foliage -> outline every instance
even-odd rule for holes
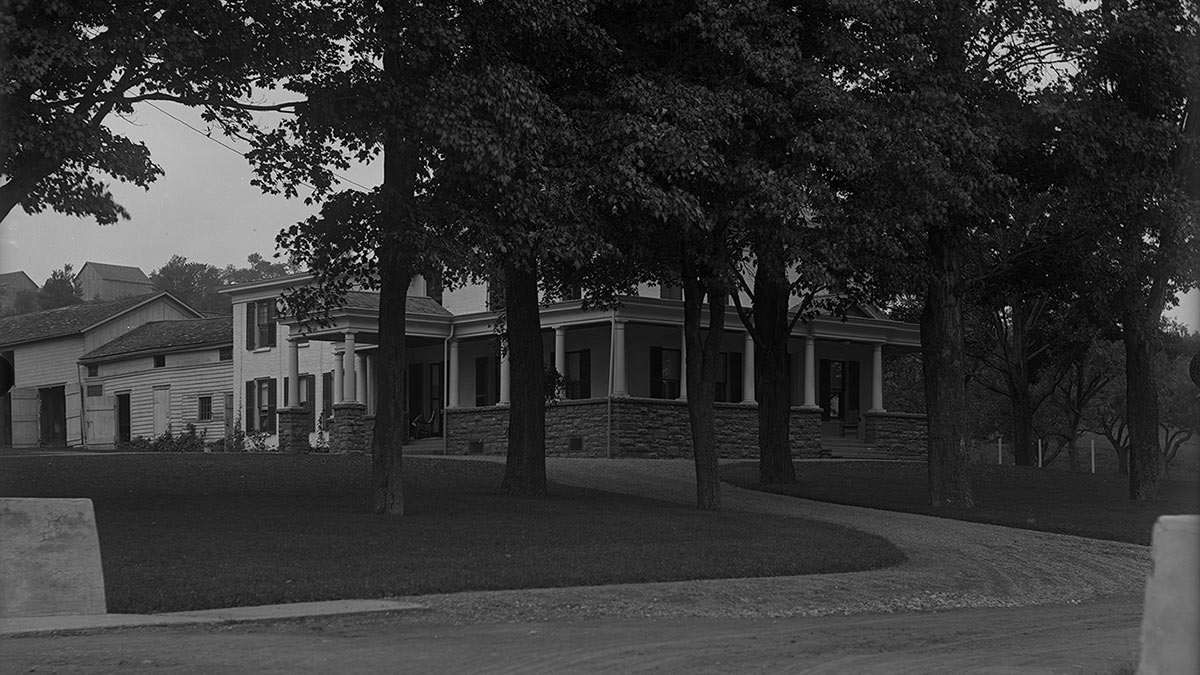
[[[226,313],[232,312],[229,296],[218,294],[222,279],[222,272],[214,266],[198,262],[189,262],[185,256],[175,255],[159,269],[151,271],[149,278],[157,291],[167,291],[195,310]]]
[[[238,284],[277,278],[298,272],[300,268],[286,262],[271,262],[256,252],[247,256],[247,267],[237,267],[231,264],[226,266],[219,274],[220,280],[226,284]]]
[[[319,57],[309,27],[324,17],[317,6],[285,0],[245,0],[235,3],[164,4],[154,1],[74,0],[70,1],[8,0],[0,27],[0,80],[5,84],[0,96],[0,177],[0,220],[19,203],[28,214],[48,210],[94,218],[102,225],[130,217],[108,190],[108,178],[147,188],[162,172],[143,143],[135,143],[106,124],[113,116],[131,115],[139,102],[175,102],[190,105],[235,105],[247,110],[286,110],[291,104],[260,104],[252,102],[255,88],[266,89],[292,74],[299,63]]]
[[[82,287],[77,284],[71,263],[67,263],[60,269],[54,269],[38,291],[36,296],[38,307],[43,310],[66,306],[80,303],[84,301]]]

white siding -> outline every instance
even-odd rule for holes
[[[66,384],[77,385],[79,376],[76,361],[84,352],[82,335],[41,341],[13,347],[15,364],[15,387],[40,387]]]
[[[148,438],[153,437],[153,390],[157,387],[170,386],[170,410],[168,418],[171,432],[177,435],[185,432],[187,423],[195,424],[197,433],[203,432],[208,442],[224,436],[224,395],[231,392],[233,363],[229,361],[198,365],[157,368],[98,378],[88,378],[87,384],[102,384],[104,397],[109,397],[124,393],[130,393],[131,438],[141,436]],[[204,423],[198,420],[198,399],[202,396],[213,396],[212,420]]]

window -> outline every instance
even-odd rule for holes
[[[720,353],[714,400],[718,402],[740,402],[742,398],[742,354],[738,352]]]
[[[583,299],[583,288],[579,285],[572,285],[565,288],[562,300],[565,301],[577,301]]]
[[[198,400],[198,412],[197,417],[198,421],[204,422],[211,421],[213,418],[212,396],[201,396]]]
[[[306,409],[306,432],[315,432],[315,409],[313,404],[315,384],[315,375],[307,374],[301,374],[299,378],[299,407]],[[292,405],[289,400],[290,396],[289,378],[285,377],[283,381],[283,407],[288,407]]]
[[[650,397],[656,398],[676,399],[680,394],[681,356],[681,351],[677,349],[665,349],[658,347],[650,347]]]
[[[219,349],[219,361],[228,361],[232,360],[233,356],[233,351],[232,347],[223,347]]]
[[[103,385],[87,385],[86,390],[86,397],[99,397],[103,396]]]
[[[494,405],[499,399],[499,360],[487,356],[475,358],[475,407]]]
[[[246,431],[258,431],[270,433],[274,433],[276,427],[275,422],[277,381],[273,378],[246,381],[245,405]]]
[[[662,285],[660,288],[660,297],[663,299],[678,300],[682,300],[682,287],[675,285]]]
[[[165,355],[156,355],[154,357],[153,368],[160,368],[165,367]]]
[[[98,365],[87,365],[87,377],[97,377],[99,373]]]
[[[591,358],[590,349],[566,352],[565,394],[567,399],[583,399],[591,397]]]
[[[272,299],[249,302],[246,307],[246,349],[252,351],[259,348],[275,347],[277,342],[277,331],[276,327],[277,317],[276,301]]]

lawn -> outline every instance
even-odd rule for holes
[[[928,506],[927,469],[924,463],[908,462],[806,462],[797,464],[798,484],[790,486],[766,486],[758,484],[757,463],[741,463],[722,467],[722,480],[742,487],[829,502],[941,516],[949,518],[1149,545],[1153,524],[1160,514],[1200,514],[1200,486],[1194,476],[1164,480],[1159,499],[1148,503],[1128,500],[1128,478],[1117,474],[1095,475],[1029,467],[974,465],[969,468],[976,505],[971,509],[951,508],[935,510]]]
[[[416,458],[405,458],[406,517],[369,514],[369,460],[366,456],[163,454],[139,455],[0,457],[0,496],[89,497],[94,501],[110,613],[138,613],[348,598],[372,598],[442,592],[856,571],[897,564],[904,554],[887,540],[842,527],[795,518],[702,512],[688,506],[555,485],[546,499],[516,499],[499,493],[503,466],[497,463]]]

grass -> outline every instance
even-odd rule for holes
[[[1200,491],[1194,476],[1164,480],[1159,499],[1147,503],[1128,500],[1128,477],[1117,475],[1096,475],[1014,466],[974,465],[969,468],[976,506],[971,509],[954,508],[934,509],[928,505],[927,469],[924,463],[902,462],[814,462],[797,464],[798,484],[789,486],[767,486],[758,484],[758,464],[746,463],[721,468],[723,480],[743,487],[829,502],[916,513],[1044,531],[1141,544],[1150,544],[1153,524],[1160,514],[1200,514]]]
[[[554,485],[549,499],[516,499],[499,492],[503,467],[497,463],[405,458],[406,516],[399,518],[369,514],[369,458],[363,456],[149,454],[108,456],[52,456],[0,458],[0,496],[90,497],[95,509],[110,612],[139,613],[348,598],[370,598],[443,592],[856,571],[897,564],[904,554],[887,540],[845,528],[796,518],[702,512],[688,506]]]

